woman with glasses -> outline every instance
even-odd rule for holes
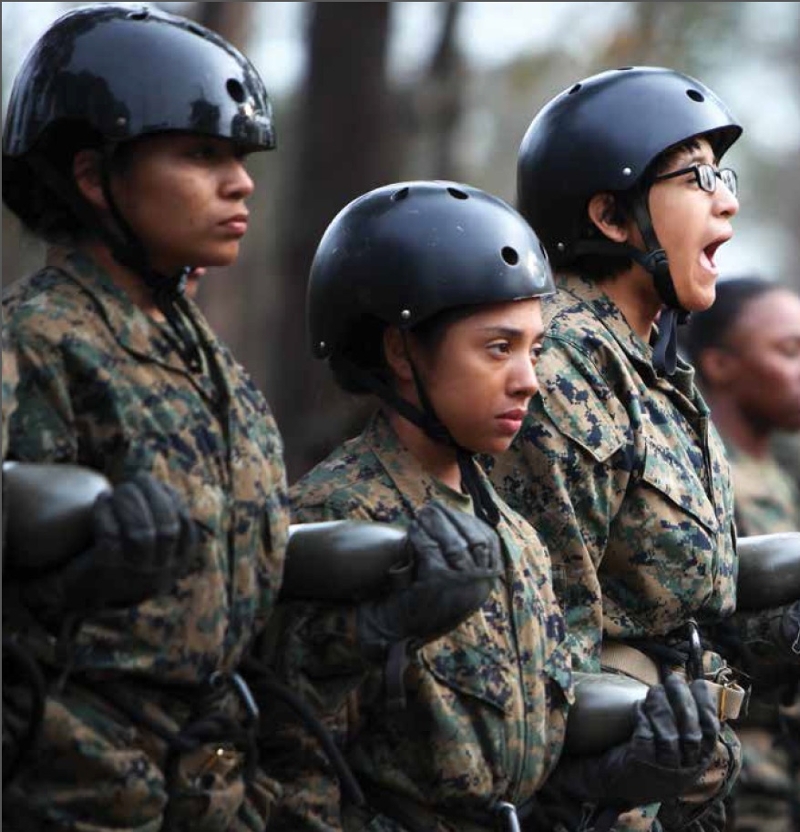
[[[726,107],[703,83],[667,68],[631,67],[601,73],[576,83],[545,105],[532,121],[520,147],[518,162],[518,206],[545,246],[557,274],[558,293],[544,302],[547,331],[540,363],[541,395],[532,400],[524,425],[509,451],[495,458],[491,475],[498,490],[540,532],[553,558],[555,586],[567,620],[575,666],[580,670],[614,669],[655,685],[673,665],[716,684],[722,722],[715,763],[684,799],[646,807],[617,818],[615,830],[710,829],[722,822],[722,800],[738,770],[739,744],[728,724],[743,693],[718,655],[702,642],[704,626],[734,611],[737,570],[730,477],[722,445],[694,383],[694,371],[677,354],[677,324],[715,302],[716,252],[732,235],[731,221],[738,210],[736,174],[719,162],[743,131]]]

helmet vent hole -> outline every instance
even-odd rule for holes
[[[580,83],[576,83],[569,89],[568,94],[569,95],[575,94],[576,93],[582,88],[582,84]]]
[[[131,11],[127,16],[128,19],[135,20],[144,20],[148,19],[149,15],[149,11],[146,9],[138,9],[140,10]]]
[[[458,189],[452,187],[448,187],[447,190],[453,197],[460,200],[464,200],[468,199],[468,195],[462,191]]]
[[[226,83],[226,88],[228,93],[233,100],[238,103],[242,103],[246,97],[245,91],[243,86],[237,79],[231,78]]]
[[[518,264],[519,260],[519,256],[517,252],[513,247],[506,246],[502,248],[501,253],[503,260],[509,265],[514,266]]]
[[[692,89],[687,89],[686,93],[689,98],[696,102],[703,102],[705,99],[702,93],[696,90]]]
[[[541,253],[545,261],[549,262],[549,256],[543,244],[540,241],[539,245]]]
[[[403,187],[390,196],[393,201],[398,201],[403,200],[408,197],[409,193],[409,187]]]

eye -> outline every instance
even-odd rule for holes
[[[800,357],[800,340],[796,341],[785,342],[779,345],[779,351],[785,358],[794,359]]]
[[[511,346],[510,341],[504,340],[502,341],[495,341],[489,344],[486,348],[491,352],[501,356],[505,356],[511,354]]]
[[[219,150],[217,146],[210,142],[200,142],[190,147],[187,155],[191,158],[199,160],[213,160],[219,156]]]
[[[542,344],[535,344],[531,349],[530,354],[531,359],[535,364],[540,359],[543,349]]]

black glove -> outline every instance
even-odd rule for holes
[[[126,607],[170,591],[176,579],[191,572],[197,541],[197,530],[180,495],[169,485],[159,482],[148,473],[141,473],[96,498],[92,510],[94,545],[58,568],[39,577],[20,580],[22,596],[26,604],[47,623],[57,626],[66,615],[77,614],[82,616],[101,609]]]
[[[663,832],[724,832],[729,828],[734,829],[735,825],[728,826],[728,810],[724,799],[717,799],[708,804],[690,804],[686,802],[670,801],[662,804],[658,811],[657,818],[663,828]],[[693,819],[687,819],[687,814],[694,808],[693,814],[698,815]]]
[[[449,632],[481,607],[491,591],[495,578],[502,573],[502,557],[499,537],[492,527],[479,519],[434,501],[423,506],[408,530],[408,545],[416,565],[413,580],[409,586],[396,590],[383,599],[362,602],[358,607],[358,637],[368,656],[379,658],[394,644],[411,638],[415,647]]]
[[[614,807],[623,810],[670,799],[685,793],[709,767],[714,752],[720,725],[708,686],[703,680],[696,680],[689,684],[678,674],[670,674],[663,685],[651,686],[644,701],[637,703],[636,725],[631,740],[596,757],[563,757],[545,785],[541,799],[563,805],[567,803]]]

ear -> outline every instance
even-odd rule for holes
[[[615,205],[615,200],[612,194],[603,192],[596,194],[590,199],[587,210],[589,217],[594,225],[608,238],[615,242],[623,243],[628,241],[629,233],[627,226],[616,224],[614,219]]]
[[[708,347],[698,358],[699,370],[710,385],[717,387],[727,387],[739,374],[737,363],[737,356],[730,351],[720,347]]]
[[[413,380],[413,374],[403,334],[397,326],[391,325],[384,330],[383,337],[383,345],[385,357],[388,365],[393,374],[400,380],[404,382],[409,382]]]
[[[77,152],[73,160],[73,176],[78,189],[82,196],[95,208],[103,210],[108,209],[102,186],[101,161],[99,152],[95,150],[84,149]]]

